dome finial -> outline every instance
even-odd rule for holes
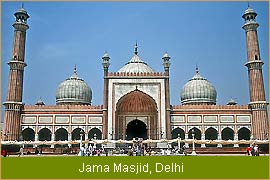
[[[200,73],[199,72],[198,68],[198,64],[196,64],[196,74]]]
[[[137,41],[136,41],[134,53],[136,56],[138,53],[138,48]]]
[[[77,75],[77,70],[76,65],[75,63],[74,70],[74,75]]]

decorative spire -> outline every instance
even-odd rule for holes
[[[138,48],[137,41],[136,41],[134,53],[136,56],[138,53]]]
[[[74,70],[74,75],[77,75],[77,72],[76,65],[75,63]]]
[[[70,79],[79,79],[78,75],[77,74],[77,70],[76,65],[75,63],[74,69],[73,73],[74,72],[72,76],[71,75]]]
[[[22,9],[24,9],[24,2],[22,2]]]
[[[196,64],[196,74],[200,73],[199,72],[198,68],[198,64]]]

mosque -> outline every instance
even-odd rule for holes
[[[80,139],[80,134],[83,134],[83,139],[94,139],[129,140],[137,137],[145,139],[173,139],[179,137],[183,139],[191,139],[191,132],[195,132],[195,138],[199,140],[246,140],[253,139],[264,140],[268,137],[269,125],[265,94],[262,71],[263,62],[260,56],[257,29],[259,25],[256,21],[257,13],[249,6],[243,14],[244,23],[242,27],[246,34],[247,60],[246,66],[248,71],[250,100],[248,105],[239,105],[232,99],[225,105],[216,105],[217,92],[214,86],[204,77],[200,73],[197,66],[194,76],[190,78],[181,90],[181,105],[170,105],[170,56],[166,52],[162,58],[164,68],[164,72],[156,72],[140,58],[137,43],[135,47],[133,57],[116,72],[109,72],[110,60],[109,54],[105,53],[101,58],[104,72],[103,105],[91,105],[92,91],[88,84],[78,75],[76,67],[70,77],[63,81],[57,88],[56,105],[45,105],[41,99],[34,105],[27,105],[22,102],[23,77],[25,65],[25,52],[26,32],[29,27],[27,23],[29,16],[26,10],[22,8],[18,9],[15,13],[16,20],[13,25],[14,29],[14,40],[11,59],[8,64],[10,66],[8,88],[6,100],[3,104],[5,108],[4,121],[4,140],[23,140],[40,141],[74,140]],[[200,144],[202,148],[208,144]],[[219,144],[215,146],[221,147],[223,145]],[[231,146],[237,147],[238,143]]]

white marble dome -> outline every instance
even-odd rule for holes
[[[76,68],[75,66],[74,73],[72,76],[61,83],[60,84],[57,89],[56,96],[56,104],[91,104],[92,96],[92,91],[91,89],[83,79],[79,78],[77,74]]]
[[[154,72],[154,70],[144,62],[141,60],[139,56],[135,54],[128,63],[123,66],[120,70],[117,71],[120,72],[127,72],[131,73],[132,71],[132,73],[149,72]]]
[[[155,71],[143,61],[141,59],[138,55],[138,47],[136,42],[135,48],[134,55],[130,60],[129,62],[125,64],[122,68],[117,71],[120,72],[124,72],[128,73],[126,72],[133,73],[145,73],[143,72],[150,73]]]
[[[188,104],[216,104],[216,100],[217,94],[215,87],[206,79],[202,77],[199,73],[197,67],[196,69],[196,73],[193,77],[193,78],[188,81],[184,86],[181,92],[181,102],[183,105]]]

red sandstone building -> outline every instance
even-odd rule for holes
[[[243,27],[246,33],[247,45],[247,66],[249,81],[250,103],[246,105],[238,105],[233,99],[226,105],[216,105],[217,93],[214,86],[205,78],[200,75],[197,66],[195,74],[184,86],[181,93],[181,105],[171,105],[169,92],[170,66],[170,57],[167,53],[162,57],[164,72],[156,72],[139,57],[137,42],[133,57],[118,72],[109,72],[110,58],[106,52],[102,58],[104,71],[104,104],[97,106],[91,105],[92,93],[90,88],[85,81],[78,76],[76,66],[72,76],[61,83],[57,88],[56,105],[46,105],[40,100],[34,105],[26,105],[22,103],[23,76],[25,65],[25,44],[26,32],[29,27],[27,23],[29,16],[26,11],[22,8],[15,12],[16,21],[13,25],[14,29],[14,40],[11,59],[9,63],[10,68],[7,97],[4,103],[5,109],[4,121],[5,125],[4,134],[5,140],[74,140],[80,138],[80,132],[84,133],[83,139],[90,139],[95,136],[99,139],[131,139],[137,137],[148,139],[176,138],[179,136],[183,139],[190,139],[192,128],[195,132],[195,138],[203,140],[209,139],[214,140],[239,140],[243,139],[248,140],[252,138],[262,140],[267,138],[269,129],[267,111],[267,105],[263,81],[262,70],[263,63],[260,57],[259,44],[256,30],[259,25],[256,21],[257,14],[250,6],[242,16],[245,21]]]

